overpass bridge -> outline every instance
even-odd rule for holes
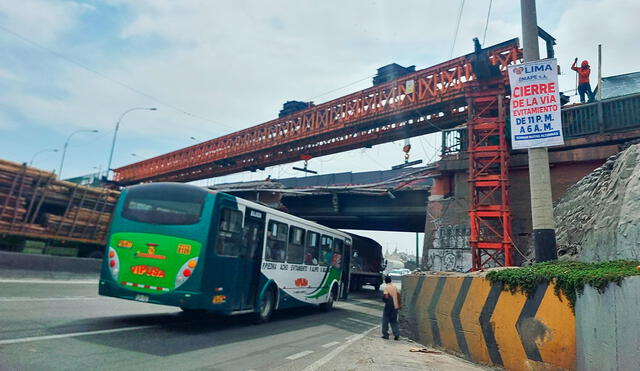
[[[433,179],[434,166],[393,170],[352,173],[352,172],[252,182],[221,184],[209,188],[215,190],[230,193],[242,198],[259,202],[274,208],[284,210],[295,215],[333,228],[413,232],[423,232],[425,228],[427,200]]]
[[[424,266],[430,269],[448,271],[468,271],[471,267],[471,252],[469,248],[469,198],[467,142],[468,134],[465,125],[443,131],[441,160],[426,167],[362,173],[342,173],[267,181],[217,185],[211,189],[228,192],[278,208],[283,208],[291,213],[335,228],[415,232],[425,232],[422,261]],[[568,187],[606,161],[608,157],[620,151],[628,143],[640,140],[640,93],[634,93],[589,104],[565,106],[562,111],[565,145],[549,148],[553,196],[558,201]],[[518,191],[511,194],[513,240],[518,250],[525,256],[530,252],[531,220],[527,154],[521,150],[511,152],[509,163],[511,184]],[[518,264],[524,259],[517,251],[514,258]]]
[[[506,107],[509,97],[508,80],[505,75],[507,66],[522,61],[517,38],[483,49],[477,44],[474,52],[337,99],[301,110],[257,126],[117,169],[114,173],[114,180],[122,185],[158,181],[189,181],[262,168],[434,132],[443,131],[443,159],[430,174],[435,178],[431,198],[450,196],[464,206],[438,209],[437,203],[430,203],[427,212],[439,225],[443,223],[442,215],[459,210],[454,219],[458,222],[467,217],[465,234],[458,233],[465,246],[471,245],[474,270],[491,265],[514,265],[513,248],[523,244],[517,237],[528,238],[529,231],[523,230],[518,223],[530,222],[520,212],[527,207],[513,206],[529,187],[521,181],[522,175],[511,177],[510,171],[520,172],[525,164],[521,151],[510,151],[506,137]],[[558,157],[584,163],[592,161],[585,169],[601,159],[602,155],[613,151],[611,146],[637,134],[622,133],[635,126],[635,116],[628,110],[636,106],[635,100],[615,99],[563,110],[564,130],[568,143],[562,149],[552,148]],[[339,215],[330,215],[316,207],[316,212],[303,215],[320,220],[324,214],[324,222],[336,226]],[[391,226],[389,220],[371,224]],[[339,196],[331,195],[331,202],[339,201]],[[587,147],[600,147],[595,153]],[[511,189],[518,190],[512,200]],[[425,232],[430,232],[428,219]],[[516,228],[512,231],[512,218]]]

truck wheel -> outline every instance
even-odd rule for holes
[[[264,293],[259,303],[258,310],[255,314],[255,320],[254,322],[258,324],[267,322],[271,318],[275,305],[275,296],[273,290],[269,287]]]
[[[95,250],[97,251],[92,251],[88,256],[88,258],[101,259],[103,258],[103,251],[101,250]]]

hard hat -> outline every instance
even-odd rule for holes
[[[581,63],[581,66],[589,66],[589,62],[587,60],[583,60]]]

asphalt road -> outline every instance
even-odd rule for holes
[[[187,316],[175,308],[102,297],[97,295],[97,281],[5,280],[0,279],[0,370],[87,370],[91,369],[150,370],[178,369],[183,370],[302,370],[308,367],[329,368],[343,346],[378,325],[382,306],[378,293],[368,290],[353,295],[349,301],[336,303],[336,309],[328,313],[312,309],[282,311],[275,314],[271,322],[254,326],[247,316],[223,317],[202,316],[196,317]]]

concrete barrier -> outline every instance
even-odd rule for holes
[[[14,271],[29,271],[53,274],[60,273],[66,273],[90,275],[94,275],[100,273],[101,260],[99,259],[53,256],[45,255],[35,255],[12,252],[4,252],[0,251],[0,269]]]
[[[595,370],[599,371],[614,370],[640,370],[640,316],[638,312],[640,305],[640,277],[626,277],[620,286],[610,283],[606,290],[602,293],[591,287],[586,287],[583,294],[579,296],[576,305],[577,347],[577,365],[579,370]]]
[[[576,324],[575,317],[566,298],[556,296],[552,285],[540,285],[532,297],[519,293],[513,294],[502,290],[502,286],[493,284],[482,277],[461,275],[451,276],[423,275],[404,276],[402,282],[402,294],[405,304],[400,314],[401,324],[404,332],[415,341],[443,349],[475,362],[492,366],[500,366],[510,370],[573,370],[576,366]]]

